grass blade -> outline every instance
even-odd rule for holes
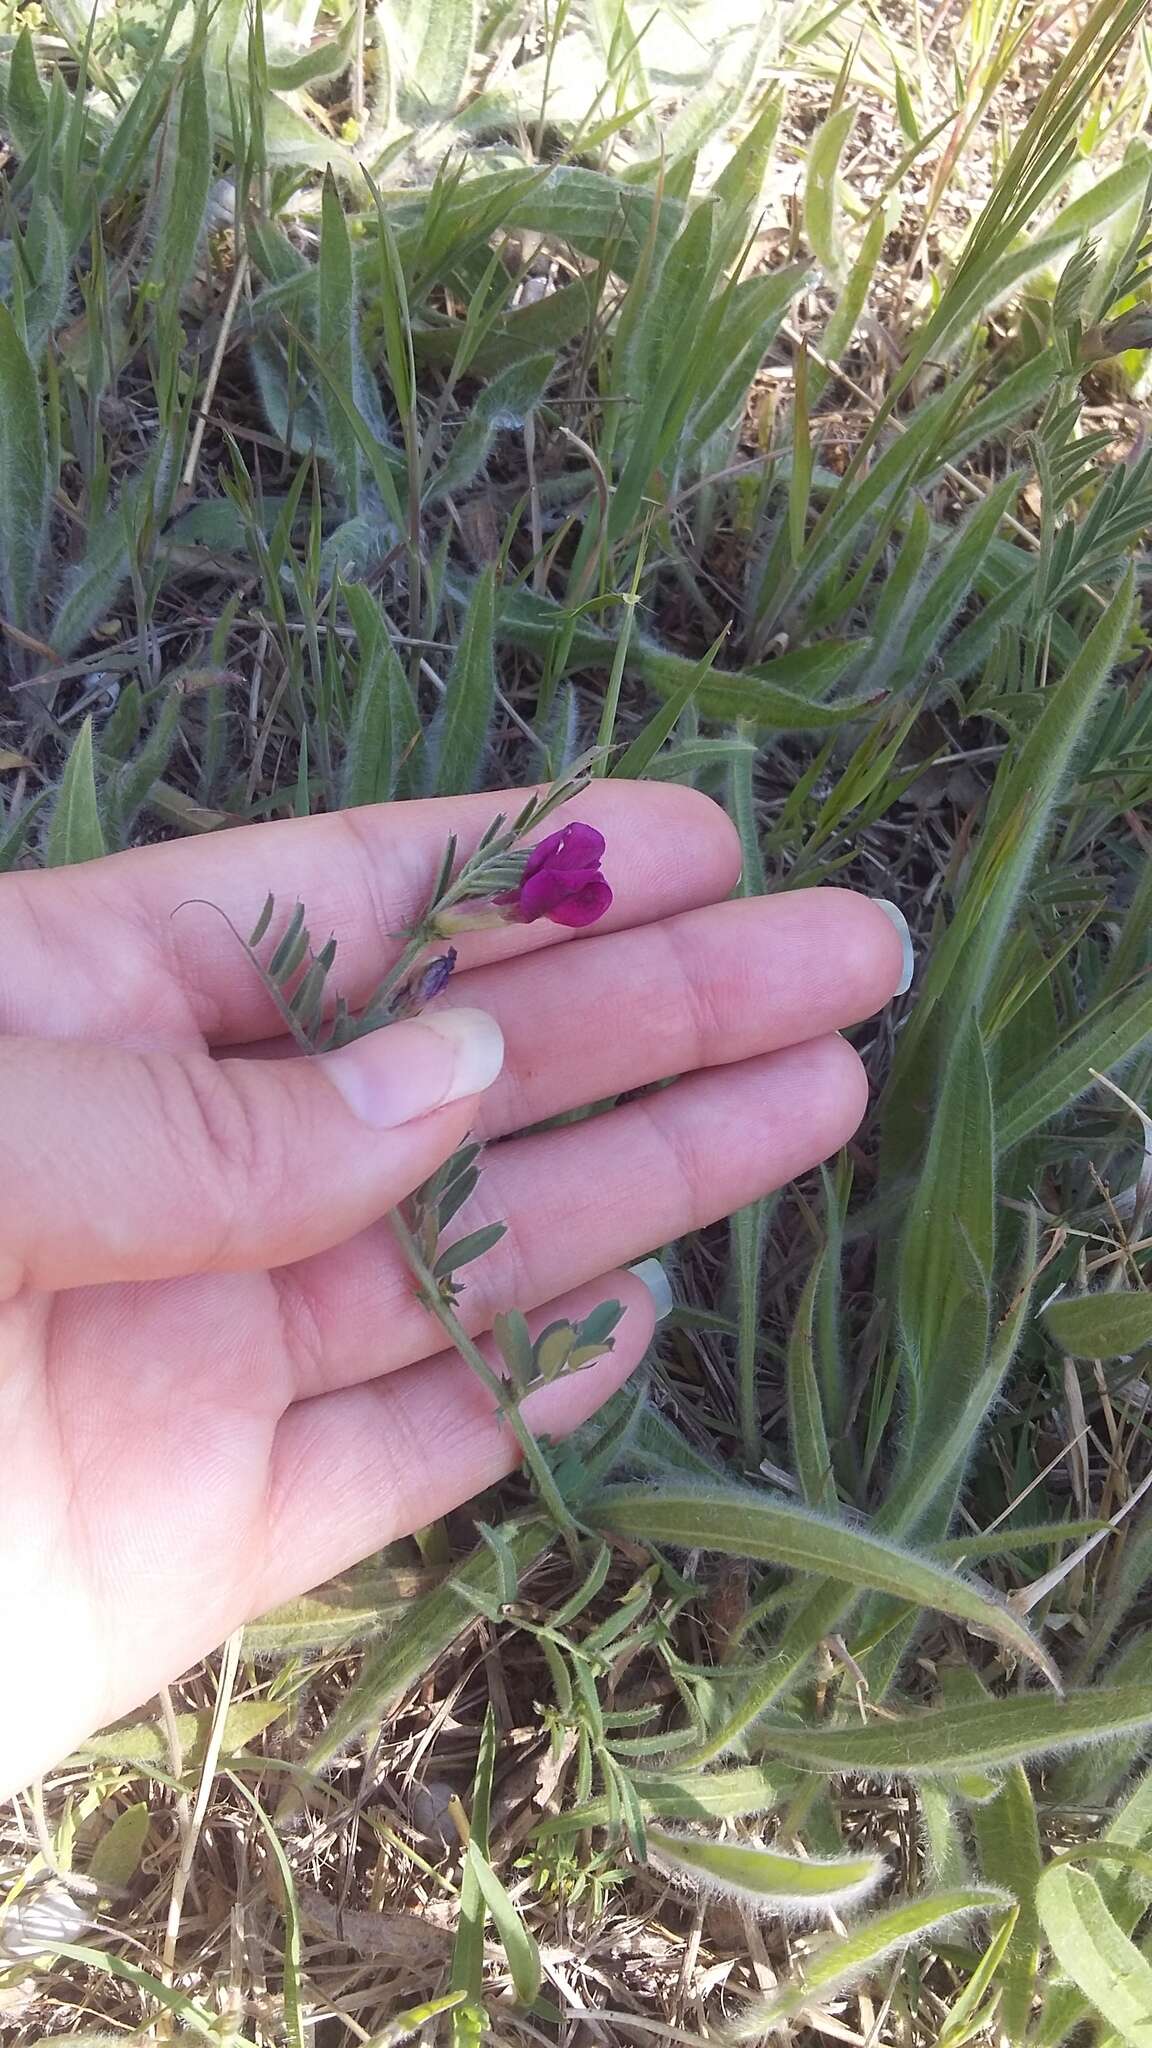
[[[467,1865],[472,1872],[505,1952],[518,1998],[526,2006],[532,2006],[541,1988],[542,1970],[539,1949],[534,1937],[523,1921],[506,1889],[473,1837],[467,1852]]]
[[[470,2048],[479,2039],[475,2014],[482,2006],[483,1988],[485,1903],[477,1864],[486,1861],[490,1820],[492,1785],[496,1751],[496,1726],[491,1704],[485,1714],[473,1784],[471,1812],[469,1818],[469,1850],[465,1860],[460,1892],[459,1917],[453,1952],[450,1990],[464,1994],[470,2003],[452,2016],[451,2031],[455,2048]]]

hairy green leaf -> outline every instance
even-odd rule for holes
[[[53,867],[95,859],[107,851],[100,815],[95,778],[92,719],[89,713],[80,729],[71,749],[49,827],[45,855],[46,865]]]
[[[1152,1343],[1152,1293],[1123,1290],[1059,1299],[1048,1306],[1043,1316],[1053,1340],[1065,1351],[1078,1358],[1106,1359],[1126,1355]]]
[[[645,1838],[650,1859],[688,1881],[697,1890],[733,1899],[756,1910],[837,1909],[858,1902],[881,1881],[885,1867],[882,1857],[868,1855],[803,1858],[749,1843],[710,1842],[693,1835],[673,1835],[648,1827]]]
[[[727,1555],[762,1559],[798,1571],[834,1578],[842,1584],[885,1592],[919,1607],[935,1608],[988,1632],[1049,1673],[1051,1661],[1022,1623],[987,1590],[948,1572],[929,1559],[901,1549],[854,1525],[827,1520],[764,1496],[721,1487],[675,1490],[669,1484],[657,1490],[623,1487],[602,1492],[589,1511],[597,1525],[655,1544],[720,1551]]]
[[[47,533],[50,496],[48,452],[39,386],[33,363],[8,307],[0,300],[0,504],[0,608],[10,624],[27,631],[38,616],[41,567]]]
[[[758,1725],[758,1738],[766,1751],[818,1771],[889,1771],[901,1775],[944,1775],[1020,1761],[1152,1726],[1152,1690],[1143,1686],[1111,1687],[1100,1686],[1064,1695],[1029,1694],[932,1709],[894,1721],[829,1729],[808,1729],[765,1720]]]
[[[840,161],[855,120],[855,108],[844,104],[825,119],[810,142],[807,153],[804,198],[804,230],[810,246],[829,276],[835,278],[841,273],[843,253],[836,225],[836,188]]]
[[[1066,1864],[1056,1864],[1044,1873],[1037,1888],[1037,1906],[1045,1933],[1060,1964],[1130,2048],[1152,2048],[1152,1966],[1122,1931],[1104,1901],[1099,1885],[1091,1875]]]
[[[170,1770],[172,1763],[167,1729],[160,1720],[111,1729],[79,1745],[76,1756],[87,1761],[111,1761]],[[256,1698],[235,1702],[226,1714],[220,1755],[226,1757],[243,1751],[260,1734],[288,1711],[288,1701]],[[191,1770],[203,1762],[214,1720],[212,1709],[174,1717],[184,1770]]]
[[[724,2029],[723,2040],[735,2042],[756,2039],[874,1969],[891,1953],[932,1937],[943,1938],[972,1915],[1001,1913],[1011,1904],[1006,1894],[986,1887],[966,1886],[899,1901],[852,1928],[848,1934],[828,1938],[813,1947],[804,1962],[800,1979],[753,2003]]]
[[[436,793],[459,794],[479,786],[495,699],[496,682],[493,649],[495,570],[490,566],[477,579],[461,629],[460,638],[446,681],[445,697],[433,739],[436,762]]]

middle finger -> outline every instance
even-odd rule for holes
[[[902,970],[902,943],[887,914],[870,900],[847,890],[827,888],[733,902],[680,914],[643,928],[586,940],[581,946],[474,969],[453,982],[446,1001],[490,1011],[501,1024],[506,1046],[504,1069],[480,1103],[476,1133],[487,1139],[503,1137],[569,1111],[697,1070],[739,1062],[848,1027],[877,1011],[895,993]]]

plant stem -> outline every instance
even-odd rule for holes
[[[579,1529],[557,1486],[543,1451],[520,1412],[519,1405],[510,1395],[506,1385],[494,1371],[441,1294],[436,1279],[423,1258],[416,1240],[400,1210],[391,1211],[389,1221],[426,1305],[437,1318],[458,1352],[494,1399],[498,1409],[513,1431],[543,1503],[565,1540],[576,1562],[579,1557]]]

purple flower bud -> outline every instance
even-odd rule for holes
[[[517,887],[493,898],[510,921],[526,923],[545,918],[568,928],[584,928],[598,921],[610,908],[614,894],[599,868],[606,847],[603,835],[596,828],[576,821],[543,839],[532,849]]]
[[[396,990],[388,1004],[388,1014],[394,1019],[414,1016],[430,1001],[443,992],[455,968],[458,956],[455,948],[450,947],[447,952],[429,961]]]
[[[455,948],[449,948],[445,954],[438,956],[426,965],[419,979],[417,999],[421,1004],[427,1003],[443,992],[455,968],[458,956]]]

